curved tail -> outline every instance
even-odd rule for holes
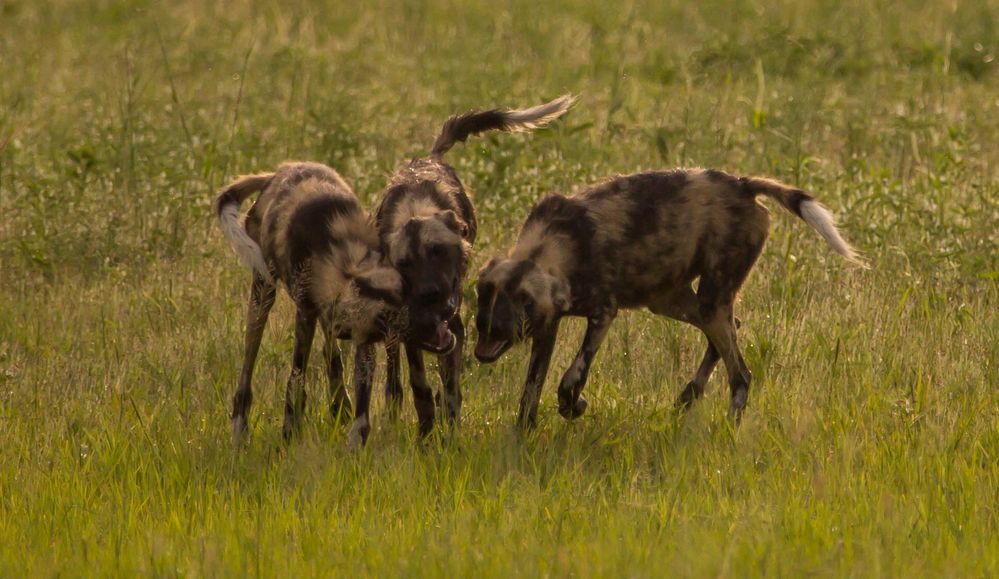
[[[274,178],[274,173],[261,174],[241,177],[223,189],[213,204],[213,210],[219,219],[223,233],[227,237],[241,262],[254,271],[266,281],[274,282],[259,245],[248,235],[240,220],[239,206],[249,196],[266,188]]]
[[[851,262],[863,267],[868,267],[864,260],[841,236],[836,226],[835,219],[829,210],[823,206],[813,197],[800,189],[789,187],[773,180],[762,178],[742,178],[742,182],[748,191],[753,194],[762,194],[774,199],[788,210],[801,218],[820,234],[831,247],[835,251]]]
[[[494,109],[486,111],[474,111],[449,118],[445,123],[431,150],[431,156],[440,157],[452,148],[457,142],[463,142],[471,135],[492,130],[501,130],[509,132],[519,132],[537,129],[560,117],[575,104],[576,98],[569,93],[549,102],[528,109],[512,110]]]

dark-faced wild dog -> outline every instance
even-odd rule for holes
[[[461,398],[459,383],[465,333],[460,313],[461,289],[477,227],[473,205],[454,169],[443,161],[444,154],[456,144],[475,134],[492,130],[516,132],[538,128],[563,115],[575,102],[570,94],[547,103],[523,110],[493,110],[469,113],[448,118],[434,143],[429,157],[412,160],[393,175],[376,211],[376,219],[383,251],[402,276],[409,323],[405,346],[420,433],[425,435],[432,429],[435,418],[434,398],[425,376],[422,349],[438,354],[440,375],[443,383],[442,407],[449,421],[455,422],[460,414]],[[387,396],[390,410],[397,413],[402,401],[398,345],[387,344]]]
[[[333,169],[317,163],[284,163],[273,173],[242,177],[224,189],[213,204],[223,230],[242,261],[253,270],[247,314],[243,365],[233,403],[232,421],[234,442],[239,442],[247,431],[247,416],[252,400],[251,378],[264,328],[276,295],[277,281],[282,282],[296,305],[295,335],[291,374],[287,384],[283,433],[287,439],[299,428],[305,405],[305,374],[317,321],[325,336],[324,354],[331,398],[330,410],[336,417],[350,415],[350,402],[343,383],[343,367],[336,338],[349,337],[355,342],[355,418],[347,439],[351,446],[363,446],[371,427],[368,415],[371,382],[374,369],[374,343],[391,337],[402,297],[402,279],[396,270],[382,261],[375,227],[350,188]],[[240,224],[238,208],[241,202],[255,192],[262,192]]]
[[[747,402],[751,377],[736,342],[737,323],[733,311],[736,295],[761,252],[769,232],[769,212],[756,201],[757,195],[769,196],[813,227],[839,255],[861,264],[852,248],[841,237],[830,213],[806,192],[764,178],[738,178],[716,170],[678,170],[617,177],[568,197],[555,195],[545,198],[532,209],[515,245],[504,258],[493,258],[481,270],[477,284],[478,301],[476,358],[487,363],[498,359],[517,339],[533,338],[526,384],[520,402],[518,424],[529,427],[536,424],[537,407],[562,316],[586,316],[587,325],[581,348],[558,387],[559,413],[568,419],[583,415],[588,403],[580,396],[593,360],[619,308],[648,307],[652,312],[695,325],[706,335],[709,344],[696,374],[679,396],[676,404],[684,409],[703,394],[704,386],[720,357],[725,362],[731,394],[730,413],[737,421]],[[696,293],[691,284],[699,278]]]

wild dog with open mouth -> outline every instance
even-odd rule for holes
[[[518,339],[533,338],[527,381],[520,402],[518,424],[527,427],[535,426],[539,399],[554,346],[561,316],[586,316],[587,326],[581,348],[558,387],[559,413],[568,419],[583,415],[587,404],[581,393],[594,357],[619,309],[647,307],[654,313],[696,325],[710,342],[695,376],[679,396],[676,404],[684,409],[703,394],[703,388],[720,357],[725,362],[731,394],[730,413],[737,421],[747,402],[751,376],[736,343],[737,322],[732,311],[737,294],[761,252],[769,232],[769,213],[755,198],[761,194],[772,198],[813,227],[839,255],[861,264],[855,252],[839,234],[831,214],[809,194],[768,179],[734,176],[715,170],[683,169],[617,177],[568,197],[555,195],[543,199],[531,211],[516,243],[505,258],[492,258],[481,270],[477,284],[478,305],[476,357],[485,364],[496,360]],[[691,283],[699,277],[696,292]]]
[[[282,282],[297,306],[292,370],[286,389],[284,435],[287,439],[299,428],[305,405],[305,374],[317,321],[325,334],[324,354],[331,398],[330,409],[334,416],[350,415],[350,403],[343,381],[343,369],[337,337],[351,338],[355,343],[354,371],[356,415],[348,436],[350,446],[363,446],[371,429],[368,414],[374,362],[374,343],[391,337],[402,298],[402,279],[396,270],[381,260],[377,231],[352,190],[334,170],[318,163],[283,163],[276,172],[242,177],[223,190],[213,205],[224,232],[240,258],[253,272],[246,322],[244,361],[233,403],[232,421],[234,442],[239,442],[247,431],[247,416],[252,400],[251,378],[264,327],[275,299],[277,279]],[[240,225],[238,208],[242,201],[256,192],[262,192]]]
[[[563,115],[575,102],[574,96],[565,95],[550,102],[527,109],[476,111],[448,118],[427,157],[411,161],[393,176],[376,211],[376,219],[383,251],[403,277],[405,301],[409,315],[409,328],[405,345],[420,433],[425,435],[432,429],[435,419],[434,398],[426,380],[421,349],[437,353],[443,388],[443,408],[449,421],[457,421],[461,405],[459,381],[465,332],[460,314],[461,289],[477,227],[473,206],[454,169],[443,161],[443,155],[456,144],[475,134],[492,130],[519,132],[541,127]],[[386,394],[390,409],[397,412],[402,402],[398,346],[390,343],[387,347],[388,367]]]

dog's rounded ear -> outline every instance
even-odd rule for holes
[[[463,238],[468,237],[469,229],[465,222],[459,218],[457,214],[452,210],[447,210],[437,215],[437,216],[448,228]]]

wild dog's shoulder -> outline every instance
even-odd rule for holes
[[[534,258],[538,255],[558,255],[557,261],[563,264],[567,264],[572,261],[587,261],[592,255],[597,229],[597,223],[585,204],[574,198],[560,195],[549,195],[535,205],[529,215],[521,231],[514,253],[519,253]]]
[[[401,169],[394,175],[375,212],[375,219],[380,235],[383,239],[402,228],[406,223],[415,218],[427,217],[447,211],[453,211],[466,227],[474,229],[475,224],[474,211],[453,169],[441,162],[431,159],[416,159]]]
[[[540,223],[551,224],[566,224],[571,221],[592,219],[588,214],[586,204],[579,198],[575,196],[570,197],[558,194],[553,194],[545,197],[536,203],[528,215],[525,225]]]

